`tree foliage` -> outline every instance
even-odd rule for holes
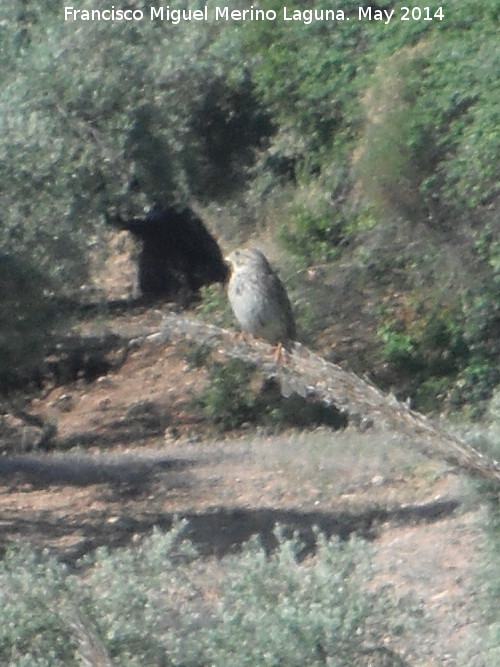
[[[186,198],[194,192],[202,198],[225,196],[241,181],[243,168],[252,161],[252,153],[272,130],[267,114],[259,108],[244,70],[230,73],[231,62],[209,52],[218,31],[196,30],[186,22],[175,26],[165,21],[124,22],[119,25],[104,21],[63,21],[63,3],[46,0],[35,7],[30,4],[22,20],[12,12],[13,2],[2,10],[5,41],[0,102],[2,125],[0,151],[3,166],[1,195],[2,224],[0,247],[14,253],[20,244],[34,252],[36,261],[62,284],[73,286],[84,278],[88,255],[84,249],[98,241],[100,215],[110,206],[135,211],[155,201],[172,203]],[[85,0],[78,8],[93,9],[93,3]]]

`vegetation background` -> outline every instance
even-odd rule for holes
[[[229,247],[252,239],[266,245],[282,270],[301,321],[303,339],[337,361],[329,333],[341,310],[364,344],[348,361],[353,370],[370,373],[381,387],[411,400],[418,410],[459,411],[469,419],[483,417],[500,382],[500,223],[499,215],[500,95],[499,3],[495,0],[426,1],[432,20],[391,21],[283,22],[142,22],[64,21],[63,0],[2,0],[0,16],[0,384],[6,390],[35,371],[52,336],[72,325],[58,305],[66,299],[100,298],[96,271],[109,249],[104,213],[117,209],[124,215],[139,215],[154,202],[189,203],[201,214],[222,245]],[[37,664],[65,664],[73,644],[53,645],[51,621]],[[135,664],[130,654],[150,648],[124,647],[118,638],[123,626],[107,648],[125,664]],[[206,4],[213,15],[214,0],[171,0],[170,8],[196,9]],[[370,321],[361,319],[350,294],[365,295],[370,304]],[[347,603],[360,612],[359,632],[369,632],[365,620],[371,611],[354,599]],[[258,7],[282,12],[278,0],[262,0]],[[225,639],[211,637],[204,660]],[[342,10],[356,14],[359,2],[344,0]],[[45,576],[63,577],[50,585],[60,591],[68,584],[61,573]],[[177,637],[172,643],[171,664],[179,664]],[[98,9],[95,0],[81,0],[78,9]],[[314,590],[320,591],[322,572],[312,572]],[[147,12],[158,0],[132,3]],[[21,652],[15,664],[35,664]],[[286,586],[300,597],[300,589],[288,578]],[[310,664],[326,664],[319,653]],[[207,294],[205,308],[210,313],[212,295]],[[151,656],[140,664],[160,664]],[[202,664],[195,653],[188,664]],[[282,567],[282,554],[271,567]],[[396,16],[404,3],[394,2]],[[322,558],[333,558],[326,546]],[[319,643],[327,652],[329,638]],[[342,632],[350,623],[338,621]]]
[[[411,397],[420,410],[444,401],[454,409],[466,406],[479,413],[498,382],[500,251],[498,210],[499,100],[498,6],[495,0],[428,2],[430,20],[399,21],[401,3],[395,3],[396,17],[387,25],[374,21],[273,21],[234,22],[100,21],[63,21],[63,3],[56,0],[5,0],[0,9],[0,41],[1,271],[11,285],[0,296],[5,329],[0,342],[0,374],[5,381],[36,360],[42,349],[37,334],[48,331],[54,315],[48,297],[81,294],[107,247],[103,213],[113,209],[136,216],[155,201],[189,202],[205,215],[222,244],[233,245],[252,236],[280,239],[277,254],[303,311],[304,338],[312,343],[336,316],[333,299],[320,293],[328,277],[343,267],[344,282],[375,294],[375,307],[374,350],[355,370],[364,371],[388,364],[391,372],[378,380]],[[301,269],[322,268],[306,295],[301,293]],[[194,9],[202,5],[196,2],[171,3],[170,8]],[[358,3],[345,0],[343,11],[356,15]],[[267,0],[261,8],[282,11],[280,3]],[[133,3],[148,16],[151,3]],[[91,10],[95,3],[85,0],[78,7]],[[210,17],[216,4],[208,1]]]

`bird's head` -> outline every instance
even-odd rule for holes
[[[267,260],[261,251],[255,248],[240,248],[233,251],[225,257],[225,261],[229,266],[232,273],[236,272],[242,268],[267,265]]]

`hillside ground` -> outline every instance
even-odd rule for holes
[[[4,469],[0,499],[3,546],[13,541],[26,541],[37,548],[47,548],[69,563],[99,546],[129,545],[156,526],[169,528],[175,516],[190,518],[189,535],[206,556],[220,556],[233,550],[257,532],[271,545],[273,524],[282,523],[300,531],[306,541],[311,539],[315,524],[328,534],[361,534],[376,544],[376,581],[393,585],[397,596],[414,601],[431,621],[410,649],[418,665],[465,664],[458,654],[467,652],[467,664],[484,664],[474,652],[479,633],[473,586],[484,543],[482,531],[483,511],[473,500],[467,483],[440,461],[429,461],[399,442],[396,435],[378,432],[332,431],[324,428],[274,435],[253,431],[216,435],[190,401],[206,380],[203,370],[190,370],[179,346],[143,345],[131,353],[122,367],[88,385],[82,381],[50,390],[45,397],[34,399],[31,409],[57,422],[60,438],[72,446],[68,452],[46,455],[25,454],[16,470]],[[151,327],[162,318],[159,312],[145,315]]]
[[[478,592],[474,587],[485,543],[482,527],[485,513],[466,480],[441,461],[426,459],[392,434],[370,429],[362,434],[351,428],[339,432],[325,428],[290,430],[277,434],[251,428],[219,434],[191,400],[206,384],[206,370],[189,366],[184,345],[145,342],[132,348],[121,366],[89,383],[81,379],[66,385],[49,387],[30,401],[29,410],[57,423],[59,440],[65,451],[47,454],[29,453],[0,460],[0,519],[3,548],[13,542],[26,542],[38,549],[45,547],[69,564],[103,544],[111,547],[132,545],[157,526],[168,530],[176,516],[189,518],[188,534],[206,558],[217,558],[235,550],[254,534],[260,534],[266,546],[273,547],[273,527],[277,522],[299,531],[305,543],[312,547],[314,525],[329,535],[359,534],[374,543],[376,575],[373,584],[391,584],[397,597],[421,609],[426,621],[403,649],[414,665],[484,665],[480,647],[480,614],[475,604]],[[114,332],[130,338],[159,330],[163,310],[151,308],[115,317],[99,318],[82,323],[80,329],[88,333]]]

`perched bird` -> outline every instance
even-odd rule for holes
[[[283,284],[263,253],[259,250],[254,248],[234,250],[226,259],[231,268],[231,272],[228,288],[228,300],[243,332],[247,332],[274,345],[279,344],[287,345],[295,340],[296,334],[295,322],[290,302]]]

